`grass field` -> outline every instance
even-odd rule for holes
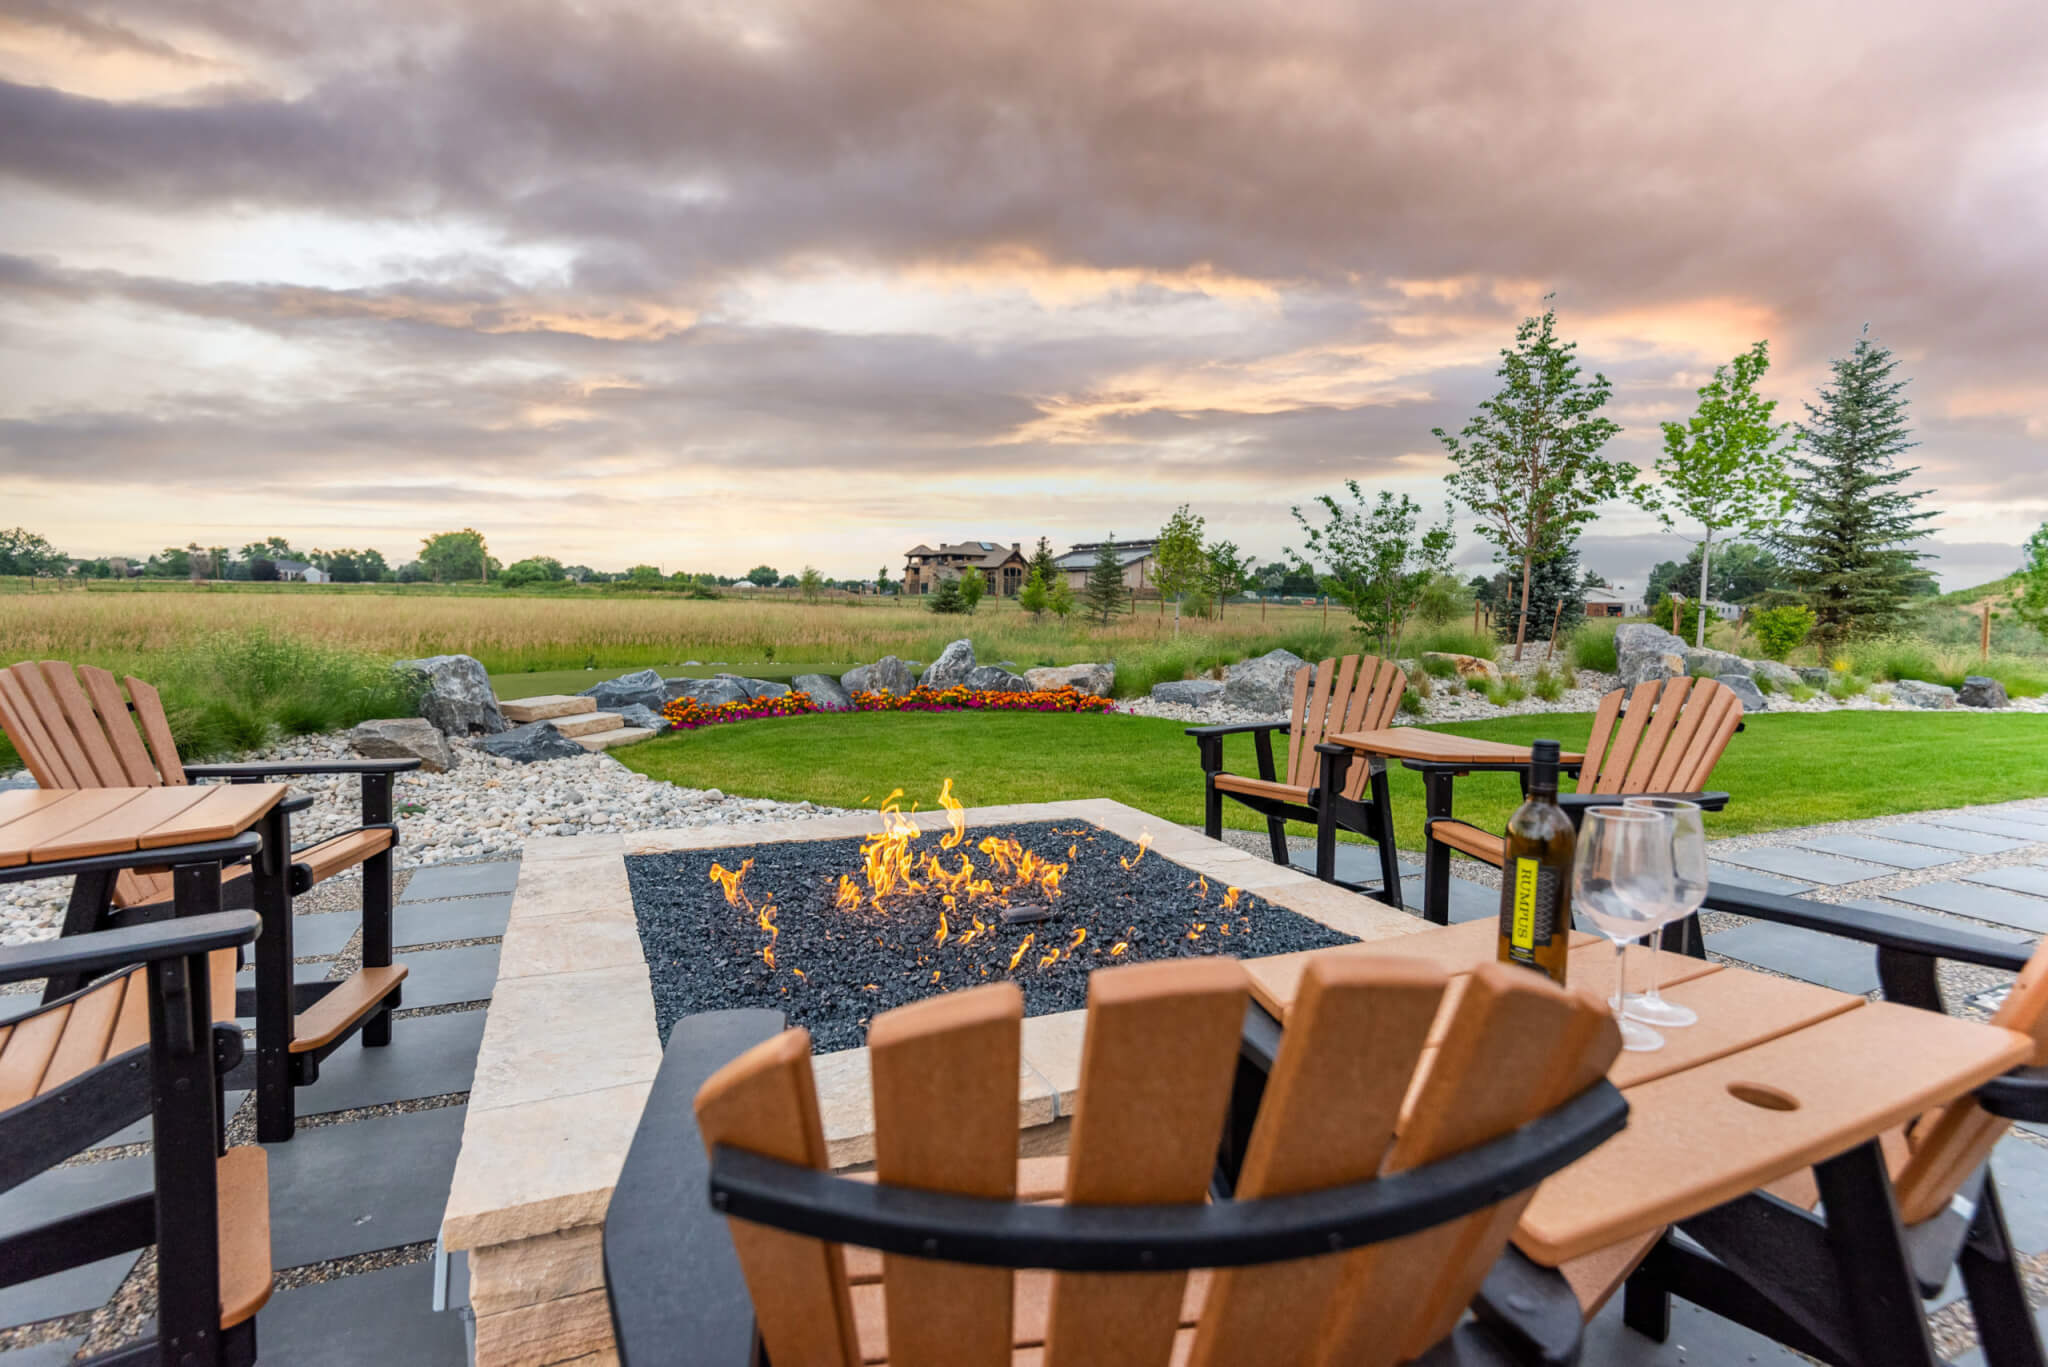
[[[871,806],[897,786],[930,808],[946,776],[967,805],[1106,796],[1178,824],[1201,821],[1201,786],[1195,746],[1176,722],[1135,717],[977,714],[831,714],[705,728],[613,752],[622,762],[653,777],[745,795],[853,807]],[[1710,816],[1711,834],[1726,835],[2048,794],[2048,723],[2038,716],[1841,713],[1756,715],[1737,736],[1715,771],[1715,785],[1736,795],[1726,812]],[[1438,728],[1460,734],[1523,744],[1547,736],[1576,747],[1589,736],[1589,714],[1510,717]],[[1459,782],[1459,813],[1486,829],[1500,829],[1519,796],[1512,776],[1475,774]],[[1407,849],[1421,845],[1422,792],[1419,777],[1397,766],[1391,778],[1399,841]],[[1242,772],[1255,772],[1248,738],[1226,741],[1226,763]],[[1228,824],[1249,829],[1262,827],[1247,809],[1226,802]]]

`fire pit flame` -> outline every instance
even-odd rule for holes
[[[1134,870],[1142,861],[1151,841],[1151,835],[1148,829],[1140,832],[1136,853],[1131,856],[1119,856],[1119,862],[1126,871]],[[1070,845],[1069,854],[1073,858],[1074,849]]]

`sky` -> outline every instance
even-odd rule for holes
[[[1446,458],[1430,429],[1465,423],[1520,321],[1554,294],[1562,331],[1614,385],[1615,453],[1646,465],[1715,365],[1765,337],[1775,361],[1763,388],[1792,419],[1864,326],[1902,358],[1940,579],[1952,589],[2007,573],[2048,502],[2048,28],[2037,3],[1385,4],[1219,0],[351,0],[0,0],[0,525],[25,524],[76,555],[287,536],[297,547],[373,546],[403,561],[429,532],[474,525],[499,558],[737,573],[758,562],[867,578],[921,540],[1076,541],[1151,534],[1180,502],[1261,558],[1301,544],[1289,509],[1351,479],[1441,505]],[[1640,511],[1616,505],[1582,539],[1585,564],[1628,586],[1687,546]],[[1465,522],[1458,559],[1479,568],[1492,554]]]

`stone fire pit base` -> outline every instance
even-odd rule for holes
[[[615,1361],[599,1246],[603,1216],[661,1058],[653,1000],[624,861],[628,854],[864,836],[880,830],[879,818],[867,813],[759,825],[536,840],[526,844],[442,1230],[444,1247],[467,1250],[479,1367],[581,1363],[591,1367]],[[1088,822],[1133,841],[1150,831],[1152,853],[1365,941],[1412,934],[1428,927],[1419,919],[1114,802],[1090,800],[970,809],[969,827],[1068,819]],[[1019,1081],[1020,1152],[1027,1156],[1063,1153],[1078,1084],[1084,1011],[1026,1018]],[[867,1052],[863,1046],[821,1055],[813,1060],[826,1136],[834,1167],[859,1168],[874,1157]]]

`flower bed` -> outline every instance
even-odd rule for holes
[[[1022,692],[985,691],[956,687],[941,689],[918,686],[905,695],[863,690],[852,694],[853,711],[943,711],[976,710],[1027,712],[1101,713],[1115,710],[1111,699],[1085,694],[1070,686],[1057,689]],[[707,706],[690,697],[675,698],[661,710],[673,730],[688,730],[716,724],[848,709],[821,707],[806,692],[794,691],[778,697]]]

